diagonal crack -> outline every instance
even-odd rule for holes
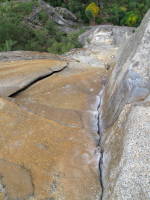
[[[51,76],[64,70],[67,68],[67,65],[62,68],[62,69],[46,73],[47,74],[42,74],[42,75],[32,80],[26,85],[22,88],[18,90],[7,97],[9,97],[14,98],[22,92],[30,87],[36,83],[42,80]]]

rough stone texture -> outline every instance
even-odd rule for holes
[[[87,68],[83,70],[78,70],[71,72],[70,70],[66,70],[63,73],[57,74],[52,77],[47,78],[34,85],[27,90],[21,93],[15,98],[15,102],[22,105],[26,109],[40,115],[58,122],[64,125],[74,127],[86,128],[95,130],[95,127],[97,130],[97,125],[92,125],[97,123],[96,116],[97,118],[97,107],[95,106],[99,100],[98,99],[99,97],[97,96],[102,85],[102,79],[106,73],[106,71],[98,68]]]
[[[57,7],[55,8],[46,3],[45,1],[41,0],[39,2],[40,6],[40,8],[44,9],[50,18],[51,19],[59,25],[68,26],[73,26],[78,25],[73,21],[77,20],[76,16],[73,16],[75,15],[68,10],[66,8],[64,12],[63,8],[59,8]],[[65,15],[64,13],[65,11]]]
[[[29,61],[24,60],[16,61],[4,62],[0,62],[0,95],[3,96],[9,96],[18,91],[26,87],[32,83],[33,82],[45,76],[47,76],[53,74],[53,73],[61,70],[67,66],[67,63],[63,61],[46,59],[44,60],[40,60],[36,59],[38,60],[27,60]]]
[[[106,44],[107,43],[110,45],[114,45],[119,46],[135,31],[135,28],[128,27],[124,27],[108,25],[100,25],[92,27],[90,29],[81,35],[79,37],[79,41],[85,46],[83,47],[96,46],[101,46]]]
[[[56,7],[55,10],[57,12],[65,19],[68,20],[77,21],[77,17],[71,12],[66,8],[58,7]]]
[[[126,43],[119,51],[118,61],[116,66],[113,70],[116,60],[117,51],[123,40],[131,34],[133,29],[121,28],[109,26],[97,29],[97,27],[92,28],[100,31],[94,31],[93,38],[83,49],[73,50],[64,56],[57,56],[45,53],[15,52],[1,53],[0,77],[1,85],[9,85],[4,92],[1,92],[0,107],[0,198],[4,200],[10,199],[17,200],[98,200],[102,197],[102,200],[138,200],[136,199],[146,200],[150,199],[149,188],[150,171],[149,164],[150,99],[149,89],[150,83],[149,71],[150,61],[148,56],[150,55],[149,36],[150,30],[149,19],[150,14],[147,14],[142,26],[137,31]],[[101,153],[104,149],[103,158],[103,163],[100,161],[100,174],[99,172],[100,150],[98,146],[99,140],[98,131],[98,121],[100,118],[100,129],[103,133],[101,140]],[[104,91],[102,101],[100,117],[98,115],[98,110],[100,103],[99,90]],[[26,88],[10,98],[9,96],[20,90],[20,88]],[[113,69],[109,82],[107,84],[107,78]],[[12,56],[14,61],[10,63]],[[14,181],[14,174],[17,176]],[[105,89],[101,90],[105,84]],[[102,175],[100,184],[100,175]]]
[[[10,162],[0,159],[0,178],[1,176],[0,182],[1,188],[0,193],[4,193],[6,199],[23,199],[27,198],[32,195],[33,195],[34,190],[32,182],[32,179],[29,171],[24,168],[23,166],[19,166]]]
[[[39,14],[41,11],[45,11],[49,19],[50,20],[57,24],[60,29],[64,32],[67,33],[71,31],[75,31],[77,28],[77,17],[67,9],[65,8],[58,7],[54,7],[42,0],[39,0],[38,2],[38,6],[37,6],[33,9],[31,14],[29,16],[25,17],[24,22],[25,23],[32,28],[37,28],[37,29],[41,28],[42,25],[40,21],[39,20]],[[32,0],[28,0],[30,1]]]
[[[150,70],[150,57],[149,59],[150,51],[150,45],[149,41],[150,35],[149,33],[150,29],[149,18],[149,12],[144,19],[141,25],[135,33],[125,44],[120,51],[121,52],[118,58],[117,64],[110,78],[109,82],[105,91],[105,104],[108,106],[105,106],[104,111],[103,118],[105,122],[105,127],[109,126],[116,120],[120,113],[123,107],[126,103],[130,103],[136,101],[144,100],[149,94],[150,88],[150,81],[149,83],[150,77],[149,78]]]
[[[150,199],[150,158],[150,97],[149,99],[150,91],[150,36],[150,10],[145,17],[141,25],[136,31],[121,48],[117,63],[110,77],[110,79],[104,90],[101,108],[102,110],[100,114],[100,122],[102,134],[102,147],[104,151],[103,156],[103,162],[101,166],[103,186],[103,200],[138,200],[136,199],[146,200]]]
[[[53,198],[57,200],[65,199],[70,200],[79,200],[81,199],[86,200],[99,199],[100,191],[98,168],[98,154],[96,154],[96,143],[91,132],[80,128],[70,127],[61,125],[55,122],[23,110],[13,103],[1,98],[0,101],[0,125],[1,129],[0,136],[0,158],[24,167],[26,169],[30,171],[32,182],[34,186],[33,196],[37,199],[42,199]],[[15,195],[19,195],[18,191],[22,191],[20,195],[24,194],[18,199],[25,199],[25,196],[31,194],[32,188],[28,189],[31,184],[30,181],[27,188],[24,178],[22,182],[15,187],[10,186],[13,182],[13,170],[10,164],[7,176],[11,175],[12,177],[3,182],[6,186],[6,193],[10,195],[10,199],[14,199]],[[5,169],[0,162],[0,175],[6,175]],[[19,181],[23,174],[18,172],[19,174],[15,173],[16,182]],[[11,188],[12,192],[11,194],[7,189]]]
[[[43,52],[39,53],[40,52],[24,51],[10,51],[6,52],[0,52],[0,61],[8,61],[23,60],[28,60],[43,59],[61,60],[64,59],[61,56],[52,54],[50,53]]]
[[[84,48],[82,49],[76,49],[64,55],[77,61],[76,65],[85,66],[85,65],[104,68],[108,69],[109,68],[113,68],[115,64],[116,58],[116,56],[118,52],[118,48],[122,42],[126,40],[133,32],[135,30],[134,28],[122,27],[107,25],[100,25],[91,28],[81,35],[79,37],[79,41],[80,41]]]
[[[4,200],[8,198],[16,200],[45,200],[49,199],[58,200],[99,200],[101,193],[101,188],[99,180],[99,149],[98,147],[99,137],[97,133],[98,129],[98,120],[99,92],[107,75],[107,71],[98,67],[84,66],[77,67],[69,64],[67,68],[63,69],[66,64],[72,62],[68,57],[66,62],[64,57],[57,58],[57,57],[50,59],[49,54],[25,52],[1,53],[3,59],[6,59],[1,62],[1,81],[5,87],[7,82],[12,89],[11,90],[7,87],[5,93],[0,100],[0,159],[5,161],[8,165],[7,169],[3,169],[4,167],[0,161],[0,176],[4,177],[0,182],[0,198]],[[31,81],[31,85],[10,98],[8,96],[18,90],[24,83],[27,84],[26,80],[32,81],[35,74],[38,76],[57,70],[59,72],[32,83]],[[17,89],[13,90],[15,81],[19,83],[16,84]],[[10,63],[10,59],[14,54],[14,61]],[[25,182],[20,182],[26,175]],[[11,168],[12,165],[17,166],[17,169]],[[18,172],[13,174],[14,170]],[[14,180],[14,174],[16,179]]]

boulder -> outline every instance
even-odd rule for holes
[[[150,142],[150,56],[150,10],[143,20],[140,26],[136,31],[124,44],[120,49],[120,52],[118,58],[117,63],[103,92],[100,116],[101,137],[102,153],[103,162],[101,165],[103,192],[102,199],[105,200],[138,200],[136,199],[146,200],[150,199],[150,164],[150,150],[149,146]]]
[[[61,30],[66,33],[71,32],[69,31],[74,31],[78,28],[75,27],[78,25],[77,20],[77,18],[72,12],[65,8],[58,7],[54,7],[42,0],[39,0],[38,2],[38,6],[34,7],[31,14],[29,16],[25,17],[24,22],[26,24],[32,28],[35,29],[39,29],[43,26],[42,25],[39,20],[39,15],[41,11],[44,11],[47,15],[49,20],[53,21],[58,27]]]
[[[105,45],[107,42],[107,45],[113,45],[120,46],[120,44],[126,40],[135,30],[135,28],[129,27],[124,27],[109,25],[96,25],[98,26],[88,27],[89,30],[88,30],[84,33],[79,36],[79,40],[84,47],[101,46]]]

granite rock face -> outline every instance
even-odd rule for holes
[[[66,62],[61,61],[57,60],[52,60],[48,59],[42,60],[38,59],[36,60],[25,60],[15,61],[5,62],[1,62],[0,71],[0,95],[3,96],[10,96],[15,93],[27,87],[34,82],[42,78],[52,74],[59,71],[63,69],[67,66]]]
[[[83,34],[79,36],[79,40],[84,47],[94,46],[99,46],[99,47],[106,44],[106,42],[111,45],[121,46],[119,45],[126,40],[135,30],[135,28],[129,27],[124,27],[109,25],[99,25],[97,26],[96,26],[89,28],[89,30],[84,33]]]
[[[150,42],[150,11],[136,31],[132,36],[133,28],[106,26],[93,27],[79,37],[84,44],[84,48],[71,51],[62,56],[53,55],[48,53],[30,52],[21,51],[0,53],[0,199],[5,200],[116,200],[146,200],[150,199],[149,183],[150,177],[149,157],[150,131]]]
[[[78,21],[76,16],[71,12],[68,9],[60,7],[54,7],[50,5],[44,1],[42,0],[38,0],[38,6],[35,7],[32,12],[29,16],[25,17],[24,22],[29,26],[32,28],[37,28],[37,29],[41,27],[42,26],[39,20],[39,15],[41,11],[44,11],[47,15],[49,20],[53,21],[56,25],[57,24],[59,29],[63,32],[67,33],[71,31],[75,31],[78,24],[77,21]],[[22,3],[22,0],[18,0],[21,1]],[[27,1],[32,1],[30,0],[29,0]]]
[[[0,174],[2,178],[1,183],[3,189],[0,193],[4,194],[4,199],[20,199],[20,200],[33,198],[36,199],[70,199],[74,200],[85,199],[98,199],[101,191],[99,182],[98,163],[98,152],[96,155],[96,142],[94,138],[94,133],[81,128],[62,125],[58,122],[45,118],[36,112],[34,115],[31,110],[26,111],[26,110],[7,100],[0,98],[0,124],[1,130],[0,135],[1,139],[0,144],[0,158],[5,161],[0,161]],[[42,112],[42,108],[40,107],[40,111]]]
[[[115,64],[119,46],[123,42],[132,34],[135,29],[133,28],[126,27],[122,27],[107,25],[100,25],[98,26],[90,27],[87,31],[79,36],[79,40],[83,46],[83,48],[81,49],[75,49],[65,54],[65,56],[70,58],[77,62],[76,66],[86,66],[99,67],[108,69],[113,68]]]
[[[13,199],[11,200],[45,200],[49,199],[56,200],[99,200],[101,193],[101,186],[99,180],[99,149],[98,144],[99,140],[98,131],[98,108],[100,99],[98,95],[103,85],[103,78],[107,76],[107,70],[97,67],[86,66],[77,68],[69,63],[73,61],[69,58],[43,53],[22,52],[15,52],[1,53],[0,72],[0,96],[0,139],[0,198],[3,200]]]
[[[150,55],[150,11],[149,11],[140,26],[121,48],[117,63],[103,92],[102,102],[100,116],[101,121],[100,121],[102,136],[101,144],[103,149],[103,164],[101,164],[103,187],[103,200],[130,200],[138,200],[136,199],[146,200],[150,199],[150,120]]]

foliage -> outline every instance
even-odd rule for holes
[[[68,52],[70,49],[77,48],[81,48],[81,45],[77,39],[78,37],[83,31],[81,30],[82,31],[70,33],[66,36],[68,37],[64,37],[62,36],[61,40],[64,42],[60,42],[58,39],[53,42],[51,47],[48,48],[48,52],[52,53],[56,53],[60,54],[64,52]],[[58,37],[60,40],[59,34]]]
[[[127,13],[123,18],[121,21],[121,25],[122,24],[129,26],[134,26],[138,25],[138,23],[140,20],[140,16],[134,12],[130,11],[131,12],[127,12]]]
[[[48,52],[61,54],[68,51],[72,48],[77,48],[81,46],[77,39],[80,32],[70,33],[66,34],[61,32],[56,25],[51,21],[50,21],[48,16],[44,10],[41,10],[39,14],[38,19],[40,22],[41,26],[35,29],[30,26],[26,24],[24,19],[38,6],[38,0],[25,1],[5,0],[0,0],[0,51],[21,50],[25,50],[48,51]],[[138,26],[142,19],[144,15],[150,7],[150,0],[106,0],[45,0],[53,6],[59,6],[64,7],[68,9],[74,13],[78,18],[78,20],[83,22],[84,24],[88,23],[88,19],[94,18],[97,24],[112,24],[117,25]],[[99,9],[96,5],[98,5],[101,9],[100,15],[98,15]]]
[[[20,2],[6,1],[0,5],[0,51],[21,50],[44,51],[48,51],[52,53],[62,54],[63,53],[70,50],[72,48],[77,48],[81,46],[77,40],[78,36],[81,32],[80,31],[73,33],[68,34],[62,33],[54,23],[48,19],[48,16],[43,9],[39,14],[39,20],[42,25],[41,28],[34,29],[29,26],[24,22],[24,18],[30,14],[34,8],[38,5],[36,1],[24,2]]]
[[[96,5],[97,4],[93,2],[91,3],[86,7],[85,12],[86,12],[90,11],[93,17],[93,18],[97,16],[99,14],[100,8]]]
[[[72,12],[77,16],[80,21],[81,19],[84,23],[88,22],[88,19],[85,14],[85,7],[92,1],[90,0],[44,0],[47,2],[51,5],[55,7],[64,7],[71,11]]]
[[[89,18],[91,19],[93,17],[93,13],[90,11],[85,11],[86,7],[93,2],[95,2],[101,9],[100,16],[97,16],[95,20],[99,24],[111,24],[117,25],[138,26],[140,23],[143,17],[147,11],[150,7],[150,0],[99,0],[50,0],[45,0],[53,6],[60,6],[68,8],[71,11],[77,16],[79,20],[81,20],[85,23],[87,23]]]
[[[103,6],[102,13],[103,23],[111,23],[117,25],[137,26],[139,25],[143,17],[147,11],[150,7],[150,1],[148,0],[124,0],[120,1],[118,0],[114,0],[113,3],[110,3],[113,1],[108,0],[105,4],[104,2],[104,8]]]
[[[95,25],[95,17],[97,17],[100,11],[100,6],[99,8],[95,2],[93,2],[89,4],[85,9],[85,13],[91,24],[94,23]]]

